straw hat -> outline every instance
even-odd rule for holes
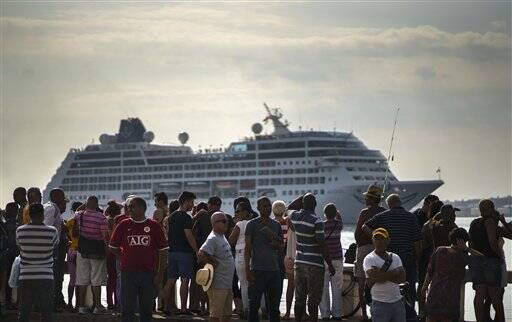
[[[197,284],[202,286],[203,289],[206,293],[211,286],[213,280],[214,272],[214,266],[208,263],[204,267],[204,268],[198,270],[196,274],[196,282]]]
[[[370,185],[367,190],[367,191],[363,193],[363,195],[372,197],[380,200],[382,197],[382,188],[376,185]]]

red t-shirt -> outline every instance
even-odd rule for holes
[[[168,249],[168,244],[163,229],[159,223],[149,218],[141,222],[137,222],[130,218],[122,221],[116,225],[110,241],[111,248],[120,248],[121,252],[120,259],[121,271],[140,272],[155,271],[157,260],[157,250],[163,250]]]

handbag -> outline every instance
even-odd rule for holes
[[[369,304],[372,302],[371,291],[372,286],[373,288],[373,283],[371,286],[367,281],[365,284],[364,295],[365,301],[368,305]],[[387,258],[381,268],[382,271],[387,272],[390,267],[393,261],[393,257],[392,254],[388,253],[385,254],[387,254]]]
[[[78,230],[79,235],[78,242],[78,246],[77,250],[83,258],[94,259],[103,259],[106,257],[106,253],[105,244],[103,240],[99,240],[87,238],[81,235],[81,229],[83,222],[83,218],[85,211],[80,215],[80,220]]]

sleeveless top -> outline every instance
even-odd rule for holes
[[[486,257],[494,257],[499,258],[498,254],[493,251],[490,245],[484,218],[477,218],[471,222],[469,233],[469,238],[471,242],[472,248],[482,253]]]
[[[246,220],[244,220],[236,223],[236,226],[238,226],[240,230],[240,231],[235,248],[237,250],[244,250],[245,248],[245,234],[247,223],[250,221]]]

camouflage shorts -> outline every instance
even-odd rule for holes
[[[309,306],[318,306],[322,298],[324,279],[324,267],[320,267],[311,265],[300,264],[296,264],[295,269],[295,305],[299,307],[306,307],[306,298]]]

